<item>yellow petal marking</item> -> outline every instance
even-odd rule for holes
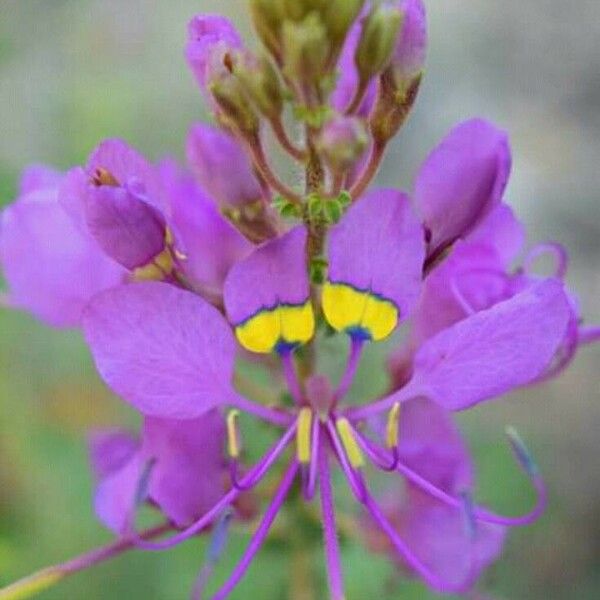
[[[305,407],[300,410],[298,418],[298,425],[296,438],[297,442],[297,457],[300,463],[305,464],[310,464],[312,454],[311,441],[312,433],[313,411],[309,408]]]
[[[315,326],[314,310],[310,301],[302,305],[296,306],[280,305],[272,309],[261,311],[251,318],[236,327],[236,336],[241,345],[248,350],[257,353],[269,353],[274,350],[278,343],[282,342],[293,345],[306,343],[313,337]]]
[[[346,418],[343,417],[336,420],[336,428],[349,461],[353,468],[358,469],[364,466],[365,462],[362,452],[355,438],[349,422]]]
[[[363,329],[373,341],[379,341],[384,339],[392,333],[398,322],[398,310],[392,302],[368,292],[358,290],[347,284],[327,282],[323,288],[322,303],[325,316],[330,325],[338,331],[352,331],[352,329]]]

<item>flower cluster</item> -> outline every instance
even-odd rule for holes
[[[204,14],[191,19],[185,56],[219,126],[193,125],[187,141],[187,170],[168,159],[154,165],[120,139],[103,141],[84,164],[63,174],[37,165],[23,173],[18,199],[3,211],[0,232],[0,260],[8,286],[8,305],[27,310],[54,327],[81,327],[103,381],[145,418],[140,439],[122,431],[98,432],[91,440],[91,459],[97,478],[96,511],[101,521],[121,537],[114,552],[132,546],[153,550],[169,548],[213,527],[213,555],[223,543],[225,521],[253,516],[257,508],[245,501],[267,474],[280,473],[279,482],[244,555],[213,599],[226,599],[247,570],[294,485],[308,503],[319,493],[330,595],[335,600],[345,598],[330,470],[339,467],[365,517],[356,523],[370,549],[384,552],[438,592],[466,592],[500,553],[507,527],[528,524],[540,515],[546,503],[545,485],[523,442],[512,429],[507,432],[515,454],[538,494],[532,512],[516,517],[502,516],[475,503],[473,463],[450,414],[554,376],[568,365],[580,345],[598,339],[599,328],[584,327],[573,295],[565,288],[566,252],[557,244],[539,244],[523,256],[525,230],[503,199],[512,164],[507,134],[480,118],[458,125],[423,162],[410,194],[393,189],[369,189],[390,141],[402,127],[417,96],[425,62],[426,22],[422,0],[250,0],[250,11],[264,52],[252,53],[228,19]],[[393,351],[389,364],[392,386],[385,397],[355,405],[345,403],[365,346],[387,338],[403,323],[410,329],[407,343]],[[237,364],[249,361],[278,372],[287,385],[288,403],[281,397],[269,404],[245,396]],[[278,433],[278,439],[254,466],[245,466],[240,412],[248,413]],[[345,372],[336,386],[317,371],[320,339],[334,335],[347,336],[349,350]],[[274,171],[263,142],[269,132],[306,175],[303,190],[284,182]],[[136,510],[146,502],[166,516],[166,527],[140,533],[136,529]],[[391,489],[378,501],[368,480],[372,468],[388,473]],[[533,267],[541,253],[556,258],[553,276],[539,276]],[[283,116],[289,107],[302,134],[299,143],[290,137]],[[205,569],[194,594],[203,594]]]

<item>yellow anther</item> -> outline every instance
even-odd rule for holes
[[[399,440],[399,423],[401,406],[399,402],[396,402],[390,411],[388,417],[386,429],[386,444],[389,449],[397,447]]]
[[[364,466],[365,462],[363,454],[355,438],[350,424],[347,419],[342,417],[336,421],[336,428],[349,461],[353,468],[358,469]]]
[[[228,449],[229,456],[234,459],[238,459],[240,452],[240,448],[239,435],[237,425],[237,419],[240,413],[237,409],[233,409],[228,413],[226,421],[227,425]]]
[[[310,408],[306,407],[300,410],[298,418],[297,437],[297,457],[299,462],[303,464],[309,464],[311,460],[311,442],[312,432],[313,412]]]

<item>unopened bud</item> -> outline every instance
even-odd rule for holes
[[[283,109],[283,93],[281,83],[276,70],[271,62],[265,57],[258,58],[248,53],[243,53],[239,58],[234,68],[235,74],[243,84],[246,91],[257,107],[265,116],[274,118],[279,116]]]
[[[259,127],[259,119],[250,101],[244,92],[243,86],[237,78],[232,75],[231,76],[223,77],[213,82],[210,87],[210,91],[224,118],[227,124],[238,130],[243,136],[252,137],[257,134]]]
[[[372,137],[377,143],[385,145],[399,130],[406,120],[413,106],[419,91],[422,76],[417,76],[406,90],[401,91],[397,88],[392,66],[384,71],[379,80],[379,92],[376,103],[369,118]]]
[[[280,1],[268,0],[250,0],[250,11],[254,27],[263,44],[280,65],[282,54],[282,45],[281,38],[284,15],[283,6]]]
[[[358,17],[366,0],[330,0],[327,5],[327,9],[323,11],[322,17],[328,32],[330,40],[336,54],[342,47],[346,39],[349,29]]]
[[[297,21],[302,21],[309,13],[314,12],[318,13],[320,15],[326,11],[328,6],[331,4],[331,0],[274,0],[274,2],[280,2],[283,6],[284,14],[286,19]]]
[[[394,79],[399,93],[406,93],[417,78],[421,77],[425,62],[427,45],[427,27],[425,7],[422,0],[403,0],[401,7],[404,14],[404,18],[401,31],[399,35],[393,55],[391,64],[393,69]]]
[[[318,149],[325,161],[332,170],[338,173],[346,171],[351,168],[367,148],[369,140],[365,124],[362,120],[356,117],[340,117],[333,118],[324,127],[318,141]]]
[[[389,4],[382,4],[370,13],[364,25],[362,35],[355,54],[355,60],[361,82],[366,82],[384,70],[391,60],[396,44],[403,18],[403,14],[399,7]]]
[[[325,74],[327,64],[330,51],[330,45],[326,29],[318,13],[312,12],[303,21],[296,23],[288,21],[284,23],[283,32],[284,53],[283,60],[283,69],[290,79],[313,84],[319,82]]]

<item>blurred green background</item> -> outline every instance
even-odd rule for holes
[[[600,322],[600,168],[600,7],[595,0],[579,0],[568,8],[560,0],[492,1],[430,0],[431,45],[427,75],[415,113],[386,160],[379,182],[408,188],[419,161],[453,123],[474,114],[495,120],[510,132],[516,162],[509,198],[530,229],[531,242],[554,238],[571,249],[570,283],[579,294],[584,312],[591,322]],[[19,171],[29,162],[45,162],[64,168],[81,162],[101,138],[122,136],[154,159],[166,153],[182,156],[183,140],[191,121],[208,118],[182,56],[186,21],[197,11],[225,12],[246,32],[248,23],[244,0],[0,0],[0,203],[11,202]],[[85,434],[92,427],[138,422],[135,415],[105,391],[95,375],[79,333],[48,330],[28,316],[1,311],[0,324],[0,585],[47,564],[60,561],[112,538],[95,521],[91,505],[92,485],[86,461]],[[513,423],[531,443],[551,488],[551,508],[539,524],[512,533],[503,558],[484,578],[478,598],[591,600],[600,597],[600,347],[582,350],[570,370],[557,381],[471,411],[459,418],[476,454],[480,472],[479,498],[509,512],[525,509],[530,498],[526,483],[512,464],[501,435],[505,424]],[[186,598],[203,557],[203,541],[193,541],[181,548],[162,554],[133,553],[74,577],[41,597],[49,599]],[[343,546],[349,600],[434,598],[420,584],[401,582],[385,559],[367,557],[359,545],[348,540]],[[263,553],[232,598],[288,599],[288,566],[276,541]],[[370,353],[355,394],[380,389],[382,381],[381,350]],[[221,581],[248,539],[236,530],[216,580]]]

